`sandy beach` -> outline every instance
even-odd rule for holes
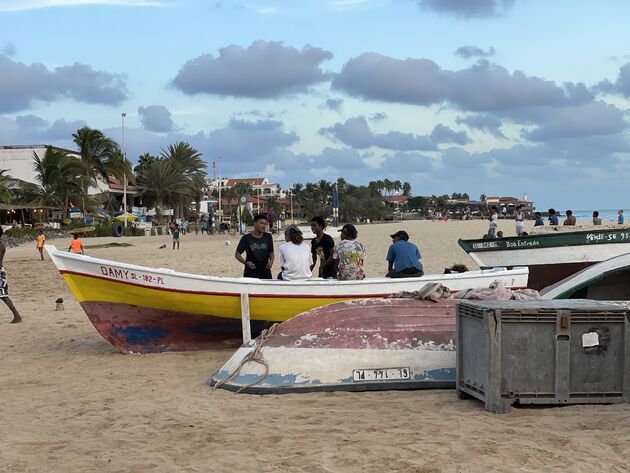
[[[256,396],[211,390],[205,382],[231,353],[230,349],[196,352],[122,356],[96,332],[49,259],[41,262],[33,244],[8,249],[5,262],[12,298],[25,322],[11,326],[8,308],[0,307],[0,471],[13,472],[276,472],[368,472],[597,471],[630,472],[630,405],[517,408],[504,415],[487,414],[479,401],[458,399],[453,390],[327,393]],[[169,236],[122,238],[115,241],[131,243],[130,247],[90,249],[91,245],[113,242],[113,238],[84,239],[87,255],[202,274],[239,276],[242,269],[232,258],[239,237],[192,235],[183,236],[180,250],[171,250]],[[438,273],[455,263],[474,264],[457,244],[457,239],[481,237],[488,227],[485,221],[445,222],[417,221],[359,226],[359,238],[367,247],[366,271],[369,277],[386,273],[385,256],[392,232],[403,228],[420,247],[426,274]],[[498,223],[506,236],[515,234],[513,220]],[[55,299],[63,296],[65,311],[55,312]],[[69,239],[48,242],[67,249]]]

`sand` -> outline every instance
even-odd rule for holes
[[[0,472],[200,472],[259,471],[316,472],[385,471],[418,472],[546,471],[630,471],[630,405],[519,408],[506,415],[487,414],[479,401],[458,399],[452,389],[408,392],[326,393],[256,396],[211,390],[205,382],[230,354],[231,350],[145,355],[121,355],[96,332],[50,261],[40,262],[33,244],[9,249],[5,261],[13,300],[24,317],[23,324],[9,325],[10,311],[0,306]],[[118,238],[134,246],[123,248],[90,249],[88,245],[112,242],[113,238],[85,239],[88,255],[206,274],[239,276],[241,267],[232,260],[238,237],[185,235],[179,252],[171,250],[169,237]],[[390,240],[387,235],[402,227],[421,248],[427,273],[439,272],[456,262],[474,266],[457,244],[457,238],[479,237],[486,230],[487,222],[426,222],[359,226],[359,240],[366,244],[368,275],[383,275],[386,269],[385,253]],[[513,221],[500,222],[499,229],[513,236]],[[65,312],[55,312],[55,299],[64,297]],[[68,240],[51,242],[64,249]],[[157,249],[166,242],[168,249]]]

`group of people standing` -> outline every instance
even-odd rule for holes
[[[350,280],[360,280],[365,278],[364,262],[366,255],[365,246],[356,240],[358,233],[354,225],[346,224],[339,230],[341,240],[337,245],[330,234],[325,233],[326,223],[321,216],[311,218],[310,224],[314,237],[309,245],[305,240],[302,232],[296,225],[290,225],[284,229],[285,242],[279,248],[280,271],[276,278],[287,281],[308,279],[314,276],[313,271],[319,259],[318,277],[327,279]],[[254,229],[242,237],[235,251],[235,259],[244,265],[243,276],[262,279],[274,279],[271,271],[275,256],[272,235],[266,232],[267,218],[258,214],[254,218]],[[390,236],[393,242],[388,251],[387,258],[389,264],[387,277],[418,277],[423,275],[420,252],[415,244],[408,242],[409,235],[401,230]]]

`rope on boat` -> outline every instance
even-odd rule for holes
[[[268,329],[264,329],[261,333],[259,342],[255,349],[247,354],[241,361],[238,366],[229,376],[222,380],[216,382],[213,387],[213,391],[220,387],[222,385],[232,380],[238,375],[245,364],[249,362],[257,363],[263,365],[265,370],[263,375],[253,382],[238,389],[235,393],[239,393],[257,384],[266,378],[269,372],[269,367],[261,351],[262,348],[266,341],[271,338],[278,324],[274,324]]]

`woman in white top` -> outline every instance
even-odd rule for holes
[[[282,272],[278,275],[278,279],[287,281],[309,279],[312,275],[311,269],[312,261],[311,246],[304,242],[303,234],[296,226],[292,225],[285,228],[285,237],[286,243],[282,244],[279,249],[279,256]]]
[[[524,231],[524,215],[522,209],[522,205],[517,205],[515,214],[516,228],[516,232],[517,236],[520,236]]]

